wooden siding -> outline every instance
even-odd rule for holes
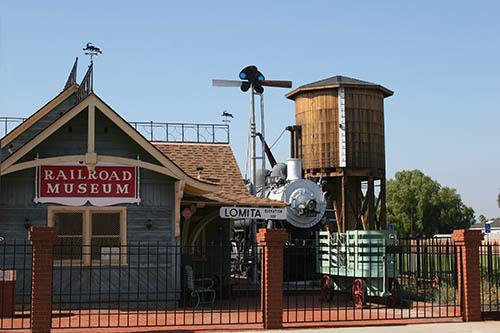
[[[12,141],[12,142],[2,149],[2,160],[4,160],[10,156],[9,148],[13,152],[23,145],[46,128],[63,114],[69,110],[75,105],[76,99],[76,94],[73,94],[36,122],[30,127]]]
[[[385,169],[384,112],[384,97],[381,91],[365,89],[359,89],[345,88],[346,102],[346,128],[347,158],[347,167],[360,168]]]
[[[174,182],[168,177],[146,170],[140,170],[141,179],[140,192],[142,201],[140,205],[131,204],[121,205],[127,208],[127,226],[128,240],[154,240],[172,242],[173,238],[173,229]],[[0,236],[8,240],[27,240],[27,234],[26,223],[33,225],[47,225],[47,206],[53,204],[37,204],[33,203],[35,184],[35,169],[29,169],[16,172],[2,177],[2,190],[0,194]],[[149,218],[153,222],[153,226],[149,231],[145,226]]]
[[[95,130],[95,148],[98,155],[100,154],[135,159],[137,159],[139,156],[141,160],[154,164],[161,165],[156,159],[149,154],[136,142],[125,133],[100,111],[96,107]]]
[[[339,162],[338,157],[338,128],[339,124],[338,119],[338,106],[337,89],[328,89],[330,90],[308,91],[300,94],[295,100],[296,108],[296,124],[301,126],[302,130],[302,136],[301,156],[304,170],[338,166]]]
[[[128,266],[107,269],[105,274],[101,274],[98,269],[58,268],[54,274],[55,297],[61,292],[67,294],[70,280],[75,290],[90,288],[95,295],[99,295],[98,290],[110,291],[114,298],[123,298],[125,293],[132,294],[144,300],[148,290],[161,293],[180,285],[180,253],[165,253],[165,247],[159,251],[155,248],[149,248],[149,256],[142,251],[140,257],[137,248],[131,249],[127,254]],[[159,242],[164,246],[178,244],[178,240],[174,237],[174,179],[170,177],[144,169],[140,169],[140,194],[142,201],[139,205],[133,204],[117,205],[127,208],[127,235],[129,244],[139,241],[144,242]],[[35,204],[33,200],[35,193],[35,169],[31,168],[7,174],[1,178],[0,207],[0,236],[5,238],[8,242],[27,240],[28,229],[24,225],[47,225],[47,207],[53,204]],[[87,111],[85,110],[67,123],[27,154],[21,161],[33,160],[38,154],[39,158],[66,155],[85,154],[87,147]],[[96,112],[96,153],[99,154],[141,159],[158,164],[156,160],[109,120],[100,112]],[[18,277],[19,291],[21,283],[29,287],[30,277],[29,271],[22,272],[19,268]],[[149,270],[147,277],[144,267],[156,265],[157,260],[161,263],[156,274]],[[122,286],[132,286],[130,291],[124,288],[118,292],[118,278]],[[169,293],[168,299],[178,299],[179,294]],[[151,229],[146,228],[149,219],[153,225]],[[23,263],[18,261],[15,266],[20,268]],[[35,124],[33,128],[42,128],[43,126]]]
[[[296,111],[296,124],[302,126],[302,137],[301,156],[304,170],[313,170],[330,169],[339,167],[339,132],[338,109],[338,89],[323,89],[322,90],[306,91],[299,93],[295,99]],[[384,108],[384,97],[382,92],[375,89],[345,88],[347,162],[346,167],[359,168],[385,169]]]

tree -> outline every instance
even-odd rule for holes
[[[499,209],[500,207],[500,192],[497,197],[497,202]]]
[[[396,173],[395,179],[389,180],[387,184],[387,222],[395,225],[396,229],[401,236],[431,236],[437,233],[451,233],[453,229],[466,228],[470,226],[474,221],[474,211],[463,203],[460,196],[455,189],[447,187],[443,187],[436,181],[427,176],[419,170],[415,170],[409,171],[405,170]]]

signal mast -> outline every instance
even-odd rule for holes
[[[256,138],[257,134],[255,116],[255,96],[256,94],[260,96],[260,117],[261,123],[260,128],[263,141],[264,142],[265,127],[264,120],[264,102],[263,98],[264,86],[283,88],[292,88],[292,81],[274,80],[266,80],[263,74],[253,64],[244,68],[239,74],[240,80],[220,80],[218,79],[212,80],[212,85],[219,87],[240,87],[241,91],[245,92],[249,91],[250,99],[249,133],[250,143],[249,151],[250,159],[250,192],[253,196],[257,193],[256,186],[256,173],[257,165],[256,161],[258,158],[256,154]],[[262,145],[262,156],[258,157],[262,160],[262,168],[265,169],[264,143]]]

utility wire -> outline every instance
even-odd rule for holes
[[[283,129],[283,130],[276,140],[274,142],[270,147],[271,150],[275,145],[281,138],[285,132],[286,130],[287,129]]]

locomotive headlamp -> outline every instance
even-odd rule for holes
[[[306,204],[306,209],[310,211],[315,211],[316,209],[317,204],[316,200],[309,200]]]

